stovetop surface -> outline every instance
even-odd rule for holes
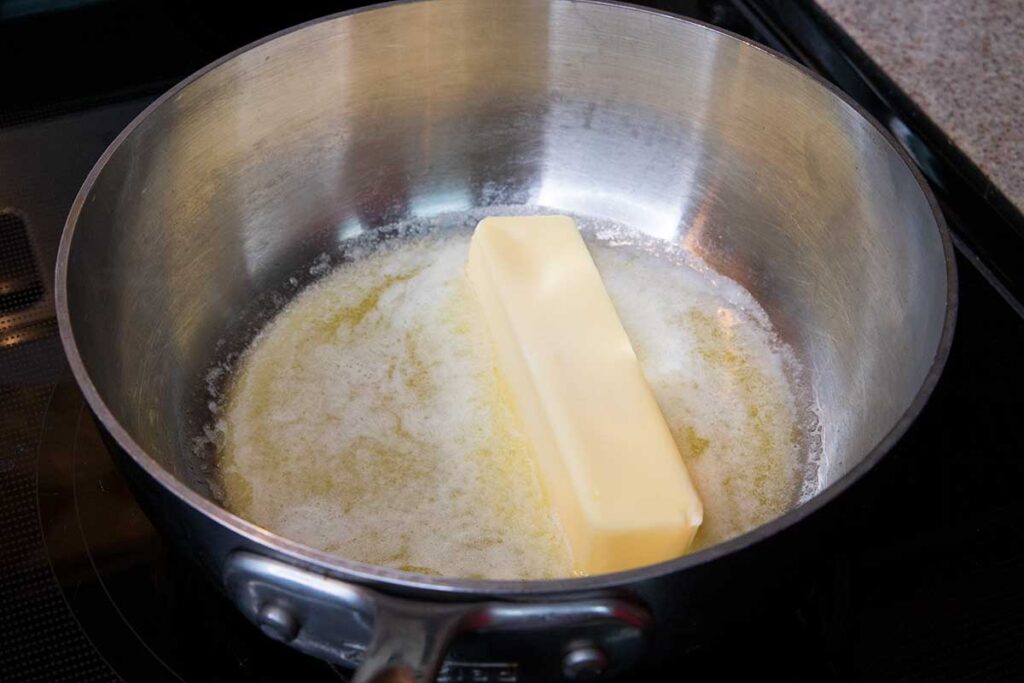
[[[114,135],[164,87],[237,44],[309,17],[344,8],[337,3],[291,3],[289,11],[260,13],[230,30],[220,28],[227,21],[187,2],[175,6],[173,34],[149,39],[165,52],[148,72],[137,64],[126,75],[97,77],[92,90],[79,81],[65,98],[48,98],[39,85],[0,117],[0,280],[15,282],[21,289],[0,291],[0,680],[333,680],[347,680],[347,673],[270,641],[243,619],[192,562],[163,543],[138,507],[113,464],[68,369],[53,321],[51,273],[63,218],[88,169]],[[1024,321],[966,257],[960,256],[960,314],[949,363],[931,401],[910,432],[876,469],[829,507],[830,533],[802,559],[813,578],[799,600],[762,622],[738,623],[726,638],[697,646],[680,666],[664,677],[778,675],[786,679],[1003,679],[1024,676],[1024,432],[1021,428]],[[161,31],[159,21],[114,1],[76,10],[75,21],[119,21],[119,31]],[[654,3],[763,40],[726,1]],[[38,29],[46,17],[18,19],[19,32]],[[11,27],[0,22],[0,41]]]

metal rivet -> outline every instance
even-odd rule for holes
[[[293,614],[282,605],[270,603],[263,606],[259,611],[258,616],[259,624],[264,633],[270,637],[283,642],[290,642],[296,637],[300,629],[300,624]]]
[[[563,660],[563,675],[568,680],[577,682],[596,681],[600,679],[608,668],[608,659],[602,650],[592,645],[587,644],[576,646],[569,650]]]

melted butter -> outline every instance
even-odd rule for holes
[[[225,436],[217,470],[226,506],[237,514],[289,538],[360,561],[433,575],[502,579],[570,576],[572,566],[556,520],[551,518],[510,395],[496,371],[483,323],[476,318],[464,274],[468,235],[408,242],[343,266],[293,300],[252,343],[233,378],[220,426]],[[796,404],[784,370],[784,353],[774,342],[765,316],[739,286],[633,247],[590,244],[594,258],[705,505],[705,519],[692,550],[717,543],[779,515],[795,503],[804,459],[796,426]]]

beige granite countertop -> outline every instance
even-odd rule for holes
[[[872,59],[989,178],[1016,207],[1024,212],[1024,0],[815,0]]]

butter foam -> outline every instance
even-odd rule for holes
[[[470,235],[459,232],[399,240],[342,264],[297,295],[253,341],[236,366],[215,427],[219,453],[216,477],[223,504],[235,513],[288,538],[359,561],[429,574],[492,579],[535,579],[570,576],[572,563],[556,520],[552,519],[513,406],[494,368],[488,337],[463,274]],[[796,504],[809,460],[790,371],[793,356],[774,336],[767,317],[745,289],[667,248],[654,249],[639,236],[598,230],[588,233],[588,245],[704,504],[704,522],[690,551],[716,544],[780,515]]]

